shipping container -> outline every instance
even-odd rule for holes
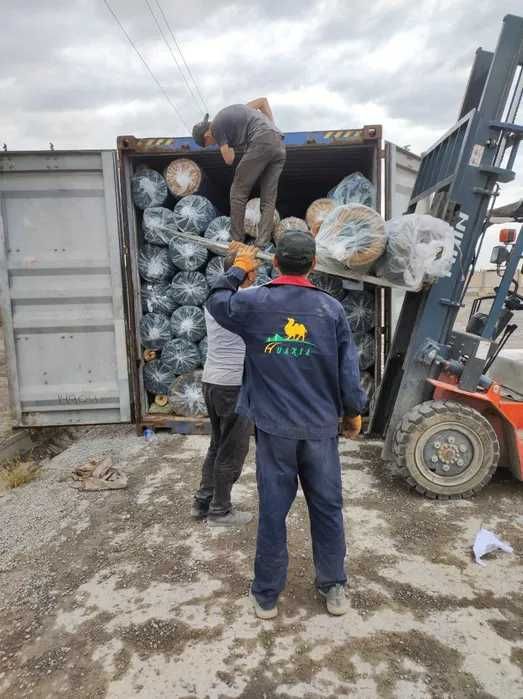
[[[140,214],[132,204],[131,177],[141,163],[161,172],[176,157],[191,157],[202,167],[216,191],[222,213],[228,213],[228,191],[235,171],[224,163],[217,149],[202,150],[189,138],[138,138],[124,135],[118,139],[117,151],[53,151],[7,152],[0,154],[0,286],[12,414],[15,426],[75,425],[134,421],[140,430],[146,424],[164,425],[180,432],[207,431],[206,419],[150,415],[141,373],[142,357],[138,327],[141,314],[140,283],[136,257],[142,241]],[[287,161],[280,182],[277,207],[282,217],[303,216],[310,202],[324,195],[346,175],[359,171],[377,186],[377,208],[388,217],[404,212],[418,167],[419,157],[388,142],[382,149],[382,127],[373,124],[357,130],[286,133]],[[400,297],[396,291],[376,286],[375,378],[378,383]],[[357,288],[359,283],[347,282],[347,288]]]

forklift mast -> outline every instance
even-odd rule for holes
[[[444,353],[452,341],[453,327],[471,277],[487,223],[489,204],[497,194],[499,182],[504,183],[514,179],[513,167],[519,142],[523,135],[523,126],[515,123],[523,91],[523,18],[507,15],[494,53],[479,49],[476,54],[457,123],[423,155],[407,213],[429,213],[450,223],[455,231],[455,259],[450,273],[425,290],[406,294],[371,417],[370,432],[385,436],[383,458],[392,459],[392,442],[395,430],[402,417],[418,404],[431,399],[433,390],[427,379],[437,376],[438,368],[429,358],[437,351]]]

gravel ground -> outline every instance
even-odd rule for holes
[[[299,495],[289,517],[290,570],[277,621],[260,623],[253,617],[246,595],[250,579],[256,527],[255,521],[240,531],[210,530],[204,522],[192,522],[187,516],[207,438],[160,435],[157,442],[147,444],[128,428],[103,427],[87,431],[73,446],[45,464],[40,478],[0,499],[0,695],[15,699],[19,697],[209,698],[213,699],[291,697],[327,699],[343,696],[399,698],[523,697],[522,582],[523,523],[522,508],[523,487],[503,471],[474,501],[435,503],[412,494],[379,459],[379,443],[341,441],[349,557],[351,610],[344,618],[329,618],[314,591],[307,518],[303,495]],[[127,490],[101,493],[79,493],[68,487],[67,476],[77,462],[110,452],[130,478]],[[489,528],[514,546],[514,555],[492,555],[484,569],[471,561],[471,543],[480,525]],[[252,451],[233,498],[245,509],[257,508]]]

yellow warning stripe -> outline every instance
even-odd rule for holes
[[[172,142],[172,138],[153,138],[149,139],[140,139],[140,146],[147,148],[155,148],[168,145]]]
[[[357,130],[333,131],[329,131],[324,133],[324,137],[328,139],[333,138],[338,140],[343,139],[355,138],[356,137],[361,138],[362,130],[356,129]]]

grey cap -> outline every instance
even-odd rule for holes
[[[200,147],[205,148],[204,135],[209,128],[210,124],[209,118],[209,114],[206,114],[203,120],[193,126],[192,133],[192,138]]]
[[[276,258],[281,262],[294,262],[301,264],[312,263],[316,253],[316,245],[315,240],[311,233],[292,229],[285,232],[277,244],[276,249]]]

